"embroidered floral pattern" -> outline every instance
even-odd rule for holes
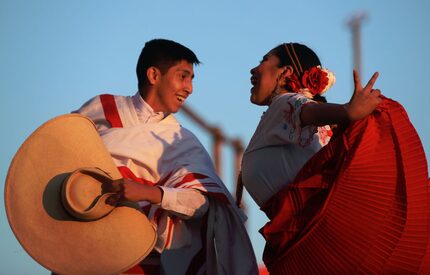
[[[292,127],[295,131],[296,127],[296,124],[294,118],[293,120],[293,115],[296,108],[290,103],[292,102],[287,102],[289,108],[284,109],[283,111],[284,115],[283,118],[285,122],[291,124]],[[289,128],[285,126],[287,128],[283,128],[285,129]]]
[[[319,140],[320,144],[324,146],[325,145],[328,143],[333,134],[333,133],[329,125],[322,127],[318,127],[318,132]]]
[[[285,145],[290,144],[305,147],[311,146],[312,150],[320,146],[318,131],[319,127],[308,125],[302,128],[300,115],[303,106],[314,102],[302,94],[290,93],[286,93],[274,97],[272,103],[262,116],[257,128],[246,149],[245,154],[264,147],[269,146]]]
[[[312,141],[314,137],[314,133],[317,133],[317,128],[312,126],[301,127],[301,122],[300,118],[301,108],[306,104],[310,102],[305,96],[297,94],[289,96],[285,106],[282,111],[283,117],[283,123],[282,127],[286,132],[288,139],[292,141],[296,140],[301,147],[305,147],[309,145]]]

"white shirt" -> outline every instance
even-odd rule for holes
[[[293,181],[298,172],[305,163],[323,146],[327,144],[330,138],[330,128],[327,126],[322,127],[308,126],[302,127],[300,117],[302,107],[306,104],[315,102],[302,95],[294,93],[286,93],[275,97],[267,110],[263,115],[251,140],[245,151],[242,162],[242,180],[245,187],[251,196],[260,207],[274,195],[284,187]]]
[[[163,191],[163,195],[161,203],[162,208],[184,219],[188,219],[192,217],[199,217],[205,214],[208,208],[208,201],[206,197],[198,191],[194,189],[179,189],[160,186]],[[143,100],[143,99],[138,92],[131,98],[137,115],[141,123],[154,123],[159,122],[169,115],[167,113],[159,112],[154,112],[151,106]],[[144,205],[144,202],[140,203]]]
[[[160,186],[163,190],[163,196],[160,204],[163,209],[169,211],[183,219],[188,219],[192,217],[199,217],[205,214],[208,208],[208,202],[206,197],[198,191],[194,189],[179,189]],[[169,115],[162,112],[154,112],[151,106],[143,100],[139,93],[136,93],[127,103],[130,105],[126,112],[121,113],[122,122],[130,125],[124,125],[129,127],[132,124],[151,124],[158,123],[164,119]],[[95,122],[99,133],[103,136],[111,129],[109,125],[105,123],[104,115],[102,109],[98,108],[99,105],[93,103],[99,98],[94,98],[86,103],[80,109],[74,112],[89,116]],[[147,202],[141,202],[140,205],[144,207]],[[135,146],[134,142],[130,142],[131,146]],[[136,117],[139,121],[134,121]],[[114,138],[113,143],[117,142]]]

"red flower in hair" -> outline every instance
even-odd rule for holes
[[[329,81],[328,74],[320,68],[318,67],[313,67],[304,72],[302,78],[302,83],[303,87],[309,89],[309,92],[313,95],[320,94],[325,88],[328,85]]]

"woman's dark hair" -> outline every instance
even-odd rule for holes
[[[300,63],[303,71],[305,71],[313,67],[317,66],[321,66],[320,60],[314,51],[305,45],[297,43],[289,43],[285,44],[281,44],[269,51],[280,59],[279,67],[287,66],[291,66],[294,68],[294,64],[298,62],[292,60],[288,52],[286,46],[290,50],[290,54],[295,54]],[[327,102],[324,96],[316,95],[313,99],[320,102]],[[293,49],[294,53],[291,52],[291,49]],[[294,72],[297,74],[300,72]]]
[[[170,67],[183,60],[196,65],[201,64],[194,52],[182,45],[176,42],[170,40],[162,39],[154,39],[145,43],[145,45],[140,54],[137,65],[136,70],[138,81],[138,85],[139,89],[143,87],[147,82],[146,72],[149,67],[154,66],[158,68],[164,75]]]
[[[315,52],[308,47],[302,44],[296,43],[288,43],[286,44],[282,44],[278,46],[271,50],[271,53],[275,54],[279,58],[280,62],[279,67],[287,66],[288,65],[293,66],[293,62],[290,57],[286,49],[286,45],[291,48],[291,45],[304,71],[312,67],[317,66],[321,66],[321,62]]]

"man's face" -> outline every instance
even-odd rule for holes
[[[194,77],[193,64],[183,60],[170,67],[165,74],[161,74],[159,81],[156,83],[155,87],[157,91],[155,100],[152,105],[153,110],[157,112],[161,112],[176,113],[180,108],[186,99],[192,92],[192,81]]]

